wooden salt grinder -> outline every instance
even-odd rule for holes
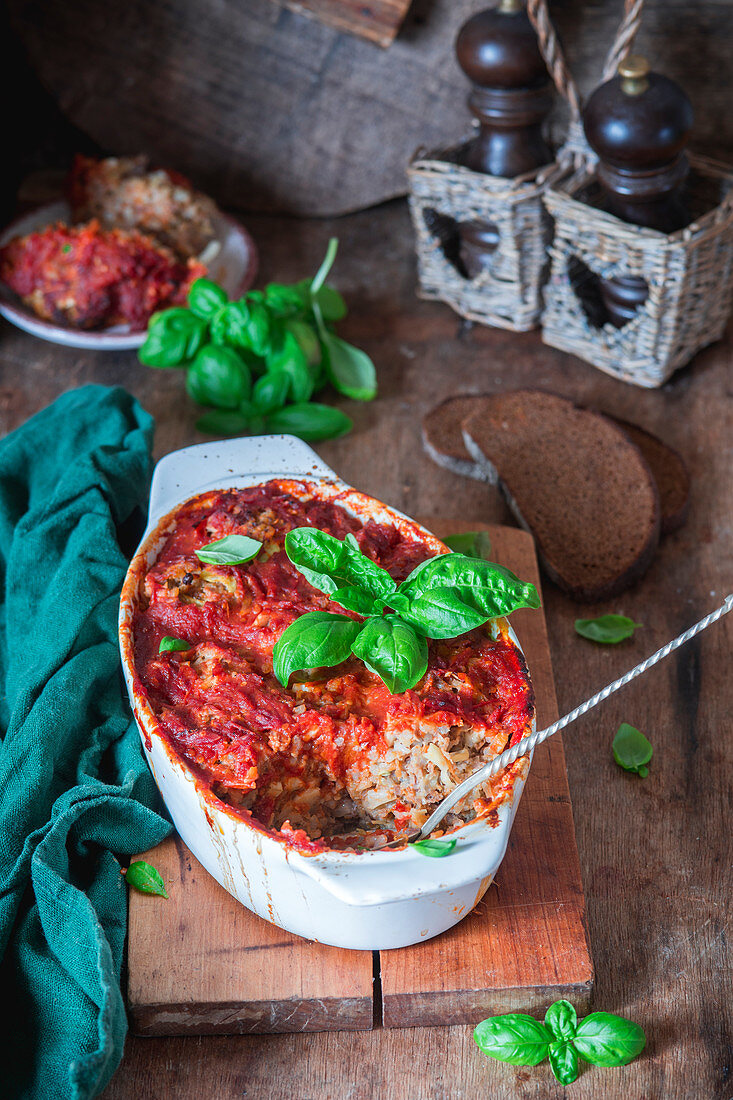
[[[479,133],[464,148],[460,162],[475,171],[509,179],[533,171],[552,161],[552,154],[542,135],[542,125],[552,105],[551,87],[548,72],[538,46],[536,34],[521,0],[500,0],[497,7],[477,13],[462,26],[456,41],[456,54],[459,65],[473,85],[467,101],[469,108],[479,123]],[[476,277],[489,263],[499,241],[498,227],[488,222],[464,222],[459,225],[461,258],[470,278]]]
[[[691,219],[680,190],[689,170],[684,150],[693,121],[692,107],[683,90],[672,80],[651,71],[645,57],[630,55],[618,65],[618,75],[597,88],[591,96],[584,111],[583,124],[588,143],[600,159],[597,174],[610,212],[627,222],[669,233],[683,228]],[[620,276],[600,281],[600,291],[610,322],[620,328],[629,321],[648,296],[648,286],[643,278],[636,276]]]

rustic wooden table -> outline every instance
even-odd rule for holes
[[[522,385],[546,387],[643,425],[676,446],[689,461],[693,482],[692,508],[686,527],[666,539],[642,584],[609,605],[588,608],[587,614],[621,610],[645,625],[633,640],[616,647],[596,647],[573,634],[578,607],[547,583],[545,599],[561,714],[719,604],[733,585],[731,538],[733,511],[730,338],[703,352],[660,391],[646,391],[623,384],[574,359],[544,347],[537,333],[521,335],[465,325],[445,306],[416,300],[412,236],[405,205],[399,202],[332,222],[259,217],[247,220],[262,253],[261,280],[297,278],[315,269],[332,232],[341,238],[341,251],[334,277],[352,306],[343,333],[368,349],[379,369],[380,397],[370,405],[349,407],[357,423],[353,435],[317,448],[344,479],[410,513],[512,522],[496,491],[434,467],[420,446],[420,417],[435,401],[456,392],[497,390]],[[571,1094],[578,1098],[690,1098],[731,1100],[731,964],[728,908],[731,886],[731,616],[571,728],[565,742],[596,973],[594,1006],[634,1018],[647,1030],[648,1047],[640,1059],[625,1069],[606,1070],[585,1066]],[[480,1056],[468,1026],[229,1038],[129,1039],[123,1063],[104,1100],[232,1100],[245,1097],[261,1100],[460,1100],[563,1096],[546,1064],[535,1068],[507,1067]],[[0,333],[0,428],[10,430],[61,392],[88,382],[125,385],[156,416],[156,455],[198,440],[180,373],[144,369],[132,353],[88,353],[42,343],[3,324]],[[620,721],[629,721],[646,732],[656,748],[649,776],[643,781],[616,768],[609,743]]]

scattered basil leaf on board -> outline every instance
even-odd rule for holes
[[[572,1043],[557,1041],[550,1044],[548,1053],[551,1069],[556,1079],[565,1086],[574,1082],[578,1076],[578,1054]]]
[[[239,411],[214,409],[209,411],[196,420],[196,427],[201,432],[214,435],[238,435],[248,431],[252,418]]]
[[[191,648],[191,644],[187,641],[170,636],[164,636],[161,640],[159,646],[159,653],[180,651],[184,651]]]
[[[308,442],[341,437],[349,432],[353,426],[353,421],[339,409],[321,404],[311,402],[306,404],[296,404],[290,405],[268,416],[265,422],[267,431],[276,434],[292,434]]]
[[[639,1025],[623,1017],[603,1012],[594,1012],[583,1019],[578,1026],[572,1042],[581,1058],[595,1065],[605,1067],[614,1067],[626,1065],[642,1052],[646,1043],[645,1033]]]
[[[568,1001],[557,1001],[547,1010],[544,1024],[525,1014],[510,1014],[491,1017],[478,1024],[474,1032],[474,1039],[483,1053],[498,1060],[517,1065],[537,1065],[548,1056],[552,1072],[562,1085],[571,1084],[578,1076],[578,1056],[600,1067],[613,1067],[625,1065],[639,1055],[644,1048],[646,1040],[643,1030],[630,1020],[604,1012],[591,1013],[578,1024],[574,1007]]]
[[[341,663],[350,656],[352,644],[362,629],[362,624],[346,616],[324,612],[309,612],[294,621],[283,633],[273,648],[273,671],[279,682],[286,688],[292,673],[310,668],[330,667]]]
[[[248,368],[242,359],[232,347],[207,344],[197,354],[187,371],[186,384],[187,392],[193,400],[204,406],[211,405],[224,409],[236,409],[249,397],[251,389],[251,376]]]
[[[475,531],[451,535],[442,540],[452,551],[463,554],[467,556],[490,560],[491,548],[491,540],[487,531]]]
[[[455,848],[457,843],[455,839],[444,840],[428,838],[427,839],[413,842],[409,845],[423,855],[433,858],[440,858],[449,855]]]
[[[132,862],[124,873],[127,883],[139,892],[160,896],[168,899],[168,895],[162,878],[158,871],[150,864],[141,860]]]
[[[526,1014],[514,1013],[490,1017],[478,1024],[474,1031],[474,1039],[482,1052],[500,1061],[515,1065],[537,1065],[547,1057],[552,1036],[541,1022]]]
[[[253,559],[261,549],[262,543],[246,536],[236,534],[227,536],[208,544],[204,547],[195,551],[199,559],[206,563],[228,565],[243,564]]]
[[[653,753],[653,747],[644,734],[634,727],[627,723],[621,723],[612,743],[613,756],[617,764],[625,770],[637,773],[643,778],[647,776],[648,772],[647,764],[651,761]]]
[[[156,368],[166,368],[180,366],[193,358],[206,339],[206,322],[189,310],[182,307],[175,307],[153,315],[149,323],[147,338],[139,350],[138,355],[141,362],[145,365]]]
[[[632,636],[635,630],[643,625],[625,616],[613,614],[609,614],[592,619],[575,619],[575,629],[578,634],[583,637],[601,644],[616,644]]]
[[[188,293],[188,303],[191,310],[198,316],[205,320],[209,320],[229,301],[226,292],[214,282],[206,278],[199,278],[193,282]]]
[[[389,615],[383,618],[369,618],[352,644],[352,651],[368,668],[379,676],[392,694],[402,693],[416,685],[427,671],[428,652],[426,640],[396,615]]]

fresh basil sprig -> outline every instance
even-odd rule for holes
[[[635,630],[643,625],[625,616],[613,614],[609,614],[592,619],[575,619],[575,629],[578,634],[583,637],[601,644],[616,644],[632,636]]]
[[[530,1015],[515,1013],[491,1017],[478,1024],[474,1032],[475,1041],[484,1054],[512,1065],[537,1065],[548,1057],[555,1077],[563,1086],[572,1083],[578,1077],[578,1057],[600,1067],[614,1067],[626,1065],[641,1053],[646,1043],[646,1037],[641,1027],[628,1019],[604,1012],[592,1013],[579,1022],[574,1007],[568,1001],[560,1000],[549,1007],[543,1024]]]
[[[648,764],[651,760],[653,753],[653,747],[644,734],[634,727],[627,723],[621,723],[612,743],[612,750],[616,763],[625,770],[636,773],[643,778],[648,775]]]
[[[140,892],[169,898],[162,877],[155,867],[143,860],[132,862],[124,873],[127,883],[136,890]]]
[[[217,564],[228,565],[243,564],[253,559],[262,547],[262,543],[247,536],[234,534],[212,542],[202,548],[195,551],[201,561],[210,564]]]
[[[399,586],[388,573],[360,551],[357,539],[351,533],[342,540],[315,528],[301,527],[288,532],[284,546],[289,559],[307,581],[341,607],[364,617],[351,641],[350,651],[378,675],[393,694],[412,689],[426,673],[428,658],[427,639],[446,639],[483,625],[490,618],[507,615],[521,607],[539,608],[539,598],[533,585],[522,581],[502,566],[454,552],[429,559],[417,567]],[[320,613],[307,613],[285,630],[273,649],[275,675],[285,687],[292,671],[338,664],[345,659],[343,646],[318,640],[318,661],[298,644],[312,616]]]
[[[209,410],[197,420],[197,428],[210,434],[227,435],[268,432],[294,434],[308,442],[341,437],[353,428],[352,420],[337,408],[311,402],[314,395],[330,382],[339,393],[356,400],[370,400],[376,395],[376,371],[367,354],[338,337],[332,328],[347,312],[342,296],[325,282],[335,259],[338,243],[333,237],[316,276],[291,285],[271,283],[263,291],[253,290],[237,301],[230,301],[224,289],[208,278],[197,279],[188,293],[188,308],[177,307],[157,313],[150,319],[147,337],[139,353],[141,362],[155,368],[186,367],[188,396]]]

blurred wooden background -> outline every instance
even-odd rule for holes
[[[485,0],[413,0],[397,38],[387,49],[337,30],[271,0],[7,0],[0,72],[6,85],[4,103],[23,117],[5,118],[20,151],[3,183],[7,194],[21,173],[41,162],[65,165],[73,149],[87,147],[122,153],[147,152],[159,162],[179,168],[225,205],[238,209],[325,215],[360,209],[405,192],[405,165],[417,145],[433,148],[454,142],[467,130],[466,83],[455,62],[452,48],[458,26],[469,14],[488,5]],[[683,83],[695,106],[694,147],[711,154],[723,154],[733,148],[733,6],[729,0],[648,0],[638,45],[656,68]],[[583,92],[593,88],[623,6],[622,0],[550,0],[550,9]]]

